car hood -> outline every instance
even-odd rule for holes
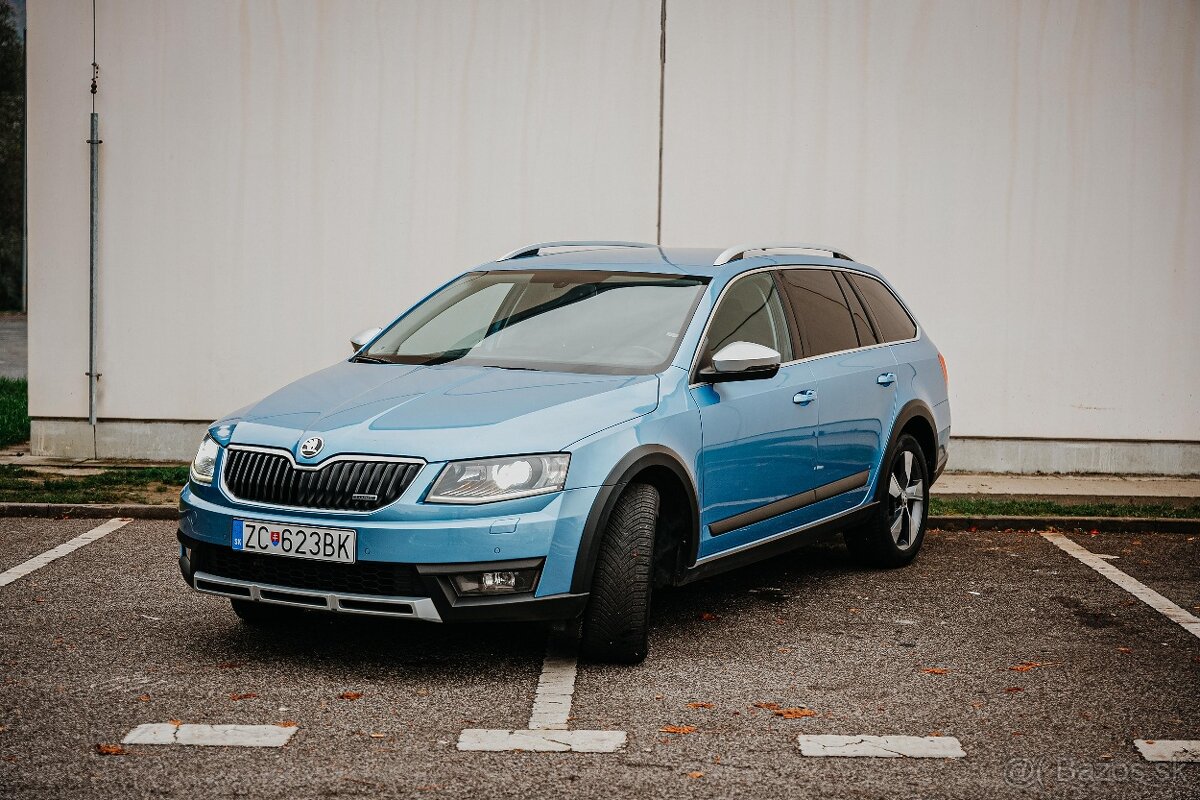
[[[237,422],[231,442],[287,448],[300,461],[319,461],[335,453],[369,453],[411,456],[438,461],[493,455],[559,451],[590,434],[655,410],[659,391],[657,376],[613,376],[446,365],[428,366],[342,362],[290,384],[222,423]],[[324,439],[324,449],[311,460],[298,456],[298,444],[313,435]]]

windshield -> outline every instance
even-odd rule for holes
[[[394,323],[358,360],[430,365],[450,363],[504,368],[618,374],[650,374],[668,366],[707,282],[706,278],[611,272],[566,270],[562,271],[497,271],[465,274]]]

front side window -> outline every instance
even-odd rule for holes
[[[832,271],[817,269],[789,269],[782,271],[783,283],[799,325],[807,358],[859,348],[859,338],[845,296]]]
[[[851,275],[850,279],[863,297],[869,308],[883,338],[887,342],[904,341],[916,337],[916,326],[912,319],[890,290],[880,281],[860,275]]]
[[[453,282],[399,320],[358,358],[364,361],[432,365],[449,363],[500,368],[619,374],[651,374],[668,366],[707,282],[707,278],[579,270],[503,271],[471,273]]]
[[[698,366],[702,370],[711,367],[712,355],[733,342],[743,341],[763,345],[779,352],[783,362],[791,361],[793,357],[790,337],[783,308],[774,280],[768,272],[759,272],[736,280],[723,295],[714,313],[703,344],[703,354]]]

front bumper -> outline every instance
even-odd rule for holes
[[[249,600],[329,611],[439,621],[519,621],[571,619],[582,613],[587,593],[571,593],[571,582],[587,518],[599,489],[573,489],[555,494],[480,506],[435,506],[401,501],[375,513],[354,515],[256,507],[243,509],[211,487],[198,492],[190,486],[182,493],[180,505],[180,565],[184,578],[196,591]],[[339,565],[338,580],[323,581],[320,562],[302,562],[307,568],[277,569],[281,562],[294,565],[301,560],[278,556],[258,556],[269,560],[264,570],[248,569],[230,545],[234,519],[262,520],[287,525],[352,528],[358,532],[355,565]],[[539,579],[532,593],[489,596],[458,596],[451,580],[452,574],[538,567]],[[380,580],[358,578],[355,572],[389,576]],[[401,581],[394,580],[393,570],[406,572]],[[304,580],[292,579],[297,569],[304,573]]]
[[[417,576],[407,593],[401,595],[368,593],[289,585],[225,575],[210,556],[217,547],[226,552],[228,548],[191,539],[179,531],[180,569],[185,580],[196,591],[239,599],[324,611],[404,618],[433,622],[519,622],[568,620],[581,615],[588,599],[587,593],[567,593],[545,596],[529,593],[482,597],[457,595],[450,578],[454,573],[529,568],[542,564],[538,558],[513,561],[423,565],[393,565],[397,567],[411,567]],[[263,556],[267,558],[285,558],[280,556]]]

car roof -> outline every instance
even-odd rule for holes
[[[580,248],[541,253],[537,251],[479,265],[476,270],[506,270],[521,271],[551,269],[556,270],[592,270],[706,277],[722,284],[737,275],[757,268],[775,266],[826,266],[857,271],[882,279],[882,275],[872,267],[846,258],[833,258],[807,254],[746,255],[718,266],[713,265],[723,251],[717,248],[681,248],[656,246]]]

